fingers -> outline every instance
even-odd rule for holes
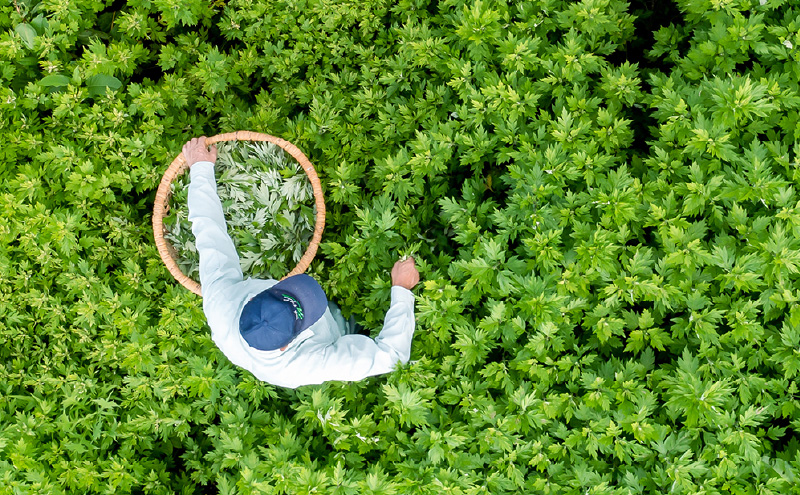
[[[204,148],[206,147],[205,143],[207,138],[203,136],[193,138],[186,142],[183,147],[183,151],[191,150],[199,148]],[[215,151],[216,148],[213,144],[212,147]]]
[[[399,269],[408,273],[413,273],[418,275],[418,271],[415,264],[415,260],[410,257],[408,259],[399,261],[398,266]]]
[[[183,155],[190,168],[195,163],[199,161],[207,161],[216,162],[217,156],[217,150],[215,145],[207,146],[207,138],[204,136],[200,136],[191,139],[185,143],[182,149]]]

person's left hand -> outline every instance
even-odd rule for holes
[[[205,143],[206,139],[205,135],[200,137],[191,139],[183,147],[183,154],[189,167],[198,162],[205,161],[215,163],[217,156],[217,150],[215,145],[213,145],[209,148],[207,148]]]

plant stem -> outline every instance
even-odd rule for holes
[[[26,19],[24,15],[23,15],[21,10],[17,2],[17,0],[13,0],[14,5],[18,13],[24,22]]]

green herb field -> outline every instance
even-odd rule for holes
[[[800,4],[794,0],[538,0],[511,2],[500,0],[0,0],[0,494],[111,494],[696,494],[779,495],[800,493],[800,54]],[[243,129],[281,136],[308,155],[321,177],[328,211],[323,242],[310,270],[332,299],[376,336],[389,303],[390,269],[400,255],[415,255],[423,280],[415,290],[417,326],[410,363],[388,375],[289,390],[265,384],[230,363],[213,344],[199,298],[175,282],[158,256],[151,227],[153,199],[161,175],[189,138]]]

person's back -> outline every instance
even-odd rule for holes
[[[347,324],[334,304],[330,303],[318,283],[309,275],[297,275],[280,281],[272,280],[244,279],[240,268],[238,255],[227,230],[221,203],[217,194],[214,167],[216,160],[216,147],[206,148],[205,137],[192,139],[184,146],[183,152],[190,169],[191,180],[188,197],[189,215],[200,259],[200,280],[203,296],[203,307],[216,345],[236,365],[248,370],[261,380],[277,385],[291,388],[333,380],[353,381],[392,371],[398,362],[407,363],[415,326],[414,311],[414,297],[410,290],[419,282],[419,275],[412,258],[397,262],[392,269],[391,304],[380,333],[375,339],[355,333],[352,325]]]

